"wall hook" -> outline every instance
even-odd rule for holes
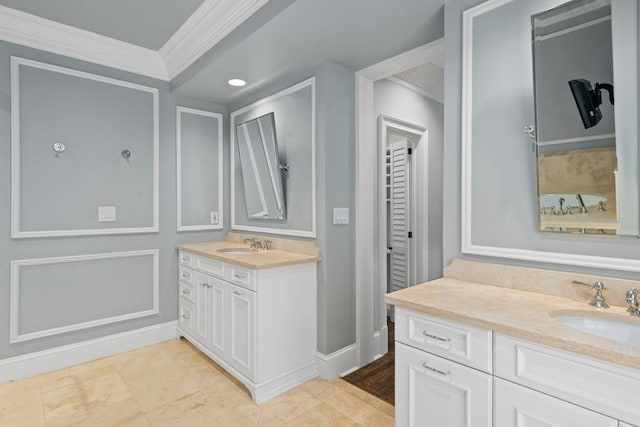
[[[129,160],[131,156],[131,154],[130,150],[126,149],[121,152],[122,157],[126,160]]]
[[[59,142],[55,142],[53,145],[53,149],[56,154],[56,156],[60,153],[64,152],[66,148],[66,147],[63,143]]]
[[[525,126],[524,131],[525,134],[530,138],[534,140],[535,140],[536,134],[535,129],[535,125],[531,125],[529,126]]]
[[[280,164],[279,167],[280,170],[283,171],[288,174],[289,172],[289,164]]]

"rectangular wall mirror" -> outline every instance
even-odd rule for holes
[[[619,169],[616,135],[616,117],[614,87],[614,75],[611,0],[575,0],[560,5],[552,9],[533,15],[531,19],[532,33],[536,125],[535,134],[537,153],[538,214],[540,231],[582,234],[598,234],[611,235],[620,234],[620,221],[632,212],[620,212],[619,201],[626,194],[617,184]],[[637,175],[637,161],[633,166]]]
[[[279,157],[275,123],[275,113],[271,113],[236,125],[236,137],[248,217],[254,219],[286,220],[285,193],[283,185],[282,173],[287,173],[288,166]]]

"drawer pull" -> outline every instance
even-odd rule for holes
[[[236,272],[233,277],[237,279],[246,279],[246,275],[237,274]]]
[[[191,291],[190,293],[190,290],[184,289],[183,288],[182,293],[186,295],[190,295]]]
[[[182,275],[183,278],[189,278],[189,273],[185,272],[183,272]]]
[[[422,366],[426,369],[437,374],[447,377],[451,374],[450,373],[449,371],[446,372],[429,366],[425,363],[423,362]]]
[[[243,292],[235,291],[234,290],[234,294],[240,296],[244,296],[244,293]]]
[[[190,257],[186,256],[182,256],[181,260],[184,262],[186,262],[190,260]]]
[[[443,342],[450,342],[451,340],[451,338],[445,338],[435,335],[431,334],[424,330],[422,334],[427,337],[433,339]]]
[[[190,316],[186,315],[182,315],[182,318],[186,320],[189,320],[190,318]]]

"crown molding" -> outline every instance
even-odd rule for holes
[[[199,58],[268,2],[270,0],[205,0],[203,4],[194,12],[158,52],[163,59],[168,73],[169,79],[173,79]]]
[[[162,80],[168,81],[168,74],[161,56],[157,51],[141,47],[53,21],[0,5],[0,39],[9,42],[102,65]]]

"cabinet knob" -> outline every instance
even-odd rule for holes
[[[242,292],[236,291],[232,292],[236,295],[240,296],[244,296],[244,293]]]
[[[189,320],[190,318],[190,316],[186,315],[182,315],[182,318],[186,320]]]
[[[190,291],[186,289],[184,289],[183,288],[182,293],[186,295],[190,295]]]

